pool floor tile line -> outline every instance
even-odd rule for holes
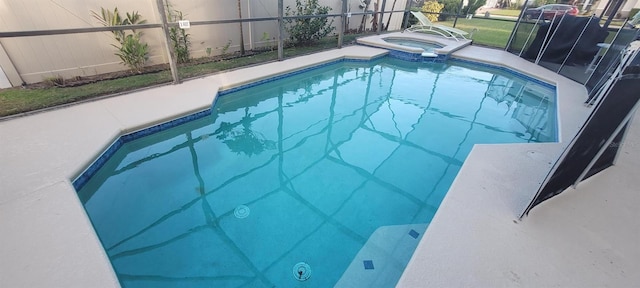
[[[365,260],[363,261],[364,267],[364,269],[367,270],[371,270],[375,269],[374,264],[372,260]]]

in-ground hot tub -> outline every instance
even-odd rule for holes
[[[420,59],[431,62],[444,62],[450,54],[458,50],[471,44],[471,40],[458,41],[452,40],[437,36],[428,34],[411,32],[396,32],[387,34],[370,36],[357,39],[357,44],[381,48],[388,49],[393,56],[407,60],[415,61]]]
[[[407,38],[387,37],[382,39],[388,43],[409,47],[422,49],[424,51],[420,54],[425,57],[437,57],[435,50],[437,49],[444,48],[440,45],[432,42]]]

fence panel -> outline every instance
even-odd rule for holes
[[[48,1],[26,0],[2,0],[3,9],[0,9],[0,43],[4,49],[6,58],[0,64],[14,87],[23,83],[34,83],[53,78],[75,78],[129,70],[116,55],[118,43],[110,31],[95,32],[98,27],[103,27],[99,20],[92,17],[92,11],[100,14],[102,8],[112,11],[117,7],[122,17],[128,12],[137,12],[152,26],[137,30],[143,33],[141,40],[149,45],[149,59],[146,65],[165,65],[170,62],[161,25],[162,21],[158,9],[156,0],[133,1],[127,0],[64,0]],[[164,0],[164,8],[174,16],[178,15],[194,24],[186,32],[190,41],[189,52],[196,63],[205,62],[215,57],[228,56],[244,49],[254,52],[270,52],[278,46],[277,0],[211,1],[207,0],[171,1]],[[403,10],[409,6],[408,0],[368,1],[346,1],[346,32],[352,34],[345,37],[347,44],[351,43],[353,38],[365,32],[375,33],[379,22],[390,31],[401,30],[404,17]],[[331,7],[334,31],[320,43],[321,50],[341,46],[342,42],[333,40],[341,33],[342,1],[321,0],[319,4]],[[295,0],[284,0],[284,6],[295,7]],[[30,36],[8,34],[40,31]],[[176,25],[177,18],[169,17],[170,25]],[[299,51],[289,51],[287,55],[297,55]],[[378,12],[384,8],[382,19]],[[274,57],[265,57],[267,62]]]

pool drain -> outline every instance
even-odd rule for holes
[[[300,263],[295,264],[292,271],[293,272],[293,276],[299,281],[305,281],[310,278],[311,274],[311,269],[309,265],[307,263],[303,262],[298,262]]]
[[[248,217],[250,213],[250,209],[248,206],[244,205],[240,205],[236,207],[234,211],[234,214],[236,218],[241,219]]]

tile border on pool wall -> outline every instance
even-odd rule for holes
[[[490,68],[499,70],[505,72],[511,73],[518,77],[525,79],[525,80],[533,82],[542,86],[552,89],[556,92],[556,85],[533,77],[529,75],[523,73],[512,68],[499,65],[480,62],[459,58],[451,57],[447,60],[454,62],[458,62],[476,65]]]
[[[345,62],[368,62],[377,60],[387,56],[383,54],[378,56],[372,57],[370,59],[352,58],[342,58],[307,67],[297,70],[276,75],[241,85],[222,90],[218,92],[217,96],[222,96],[242,90],[253,87],[270,82],[293,76],[307,72],[313,70],[340,63]]]
[[[211,110],[209,107],[208,109],[197,112],[149,127],[133,132],[118,136],[111,145],[110,145],[81,173],[71,182],[76,191],[80,190],[97,172],[115,153],[120,148],[126,143],[165,130],[211,115]]]
[[[103,167],[107,160],[111,158],[119,148],[123,146],[122,136],[119,136],[115,141],[104,150],[102,154],[98,157],[81,173],[72,181],[72,185],[77,192],[96,174],[99,169]]]
[[[378,46],[370,45],[363,43],[358,43],[358,45],[380,49],[384,49],[389,51],[388,55],[393,58],[414,62],[442,63],[443,63],[450,59],[449,54],[440,54],[436,53],[437,57],[425,57],[420,53],[413,53],[394,49],[386,47],[383,48]]]
[[[479,62],[466,59],[455,58],[451,57],[448,61],[471,64],[478,66],[485,67],[498,70],[503,72],[512,74],[517,77],[524,79],[525,81],[529,81],[552,90],[555,95],[556,106],[555,119],[556,123],[555,136],[555,142],[558,142],[560,138],[560,132],[558,124],[559,122],[559,117],[557,105],[557,89],[556,85],[533,77],[516,70],[516,69],[504,66],[493,64]]]
[[[218,92],[210,108],[168,121],[119,136],[91,164],[71,182],[76,191],[79,191],[115,153],[118,149],[122,147],[125,143],[175,127],[185,123],[211,115],[211,109],[215,104],[219,96],[222,96],[259,85],[304,73],[315,69],[319,69],[327,66],[344,62],[371,62],[388,56],[406,61],[419,62],[431,62],[442,63],[448,60],[450,61],[466,63],[487,67],[510,73],[512,73],[517,76],[555,90],[556,86],[517,71],[507,67],[462,59],[451,57],[447,55],[439,55],[431,61],[427,60],[419,54],[411,53],[390,49],[388,54],[379,55],[368,59],[344,57],[312,66],[289,72],[284,73],[227,89]]]
[[[450,54],[437,54],[437,57],[423,57],[421,54],[392,49],[387,47],[383,48],[377,46],[369,45],[365,43],[358,43],[358,45],[388,50],[390,57],[413,62],[428,62],[443,63],[447,61],[458,62],[476,65],[490,68],[514,74],[516,76],[543,86],[555,90],[556,89],[556,85],[533,77],[518,71],[512,68],[499,65],[480,62],[466,59],[456,58],[455,56],[451,57]]]
[[[391,57],[407,61],[416,62],[427,62],[444,63],[449,58],[449,54],[437,54],[436,52],[437,57],[426,57],[419,53],[413,53],[397,50],[390,49],[389,54]]]
[[[237,86],[235,86],[222,90],[217,93],[217,97],[222,96],[242,90],[253,87],[270,82],[278,80],[320,68],[339,63],[344,61],[344,58],[326,62],[316,65],[307,67],[297,70],[264,78],[259,80]]]
[[[118,136],[92,163],[71,182],[76,191],[80,190],[115,153],[120,148],[126,143],[147,136],[178,126],[182,124],[208,116],[212,113],[211,109],[219,97],[215,97],[211,107],[205,110],[190,114],[129,133]],[[297,70],[277,75],[228,89],[218,91],[217,96],[221,96],[266,83],[278,80],[306,72],[342,62],[368,62],[377,60],[386,56],[385,54],[366,59],[345,57]]]

